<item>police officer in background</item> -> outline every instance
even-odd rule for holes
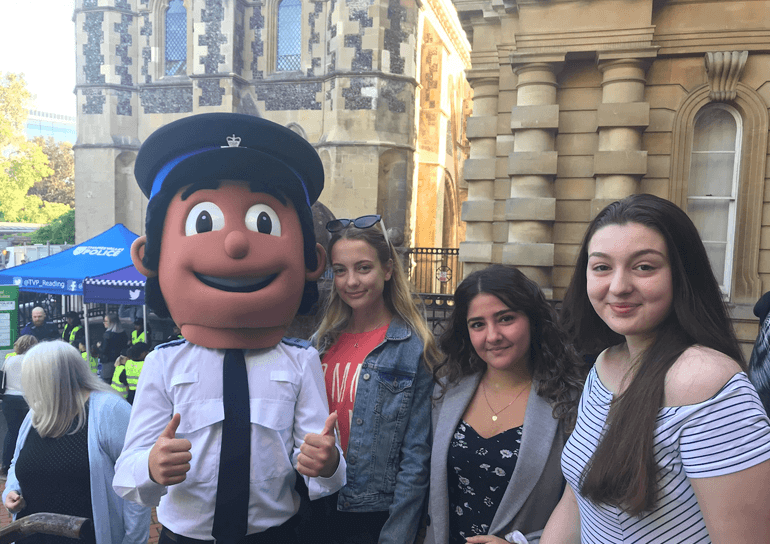
[[[134,345],[140,342],[144,343],[148,343],[147,340],[144,328],[144,322],[143,318],[137,318],[133,321],[134,329],[131,335],[131,344]],[[148,328],[148,332],[150,332]]]
[[[30,322],[20,331],[19,336],[32,335],[39,341],[58,339],[59,336],[57,328],[52,324],[46,322],[46,311],[41,307],[34,307],[31,313],[32,321]]]
[[[84,342],[85,338],[85,331],[81,322],[79,313],[74,311],[70,311],[65,314],[66,321],[67,323],[61,336],[62,340],[72,345],[77,348],[81,342]]]

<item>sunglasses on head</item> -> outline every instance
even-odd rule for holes
[[[336,233],[350,226],[351,225],[357,228],[362,229],[371,228],[380,221],[383,235],[390,251],[390,244],[386,228],[380,214],[374,214],[372,215],[366,215],[353,219],[337,219],[327,222],[326,226],[326,230],[331,233]]]
[[[361,229],[370,228],[382,220],[380,215],[366,215],[353,219],[337,219],[327,222],[326,227],[327,231],[332,233],[337,232],[352,225],[357,228]]]

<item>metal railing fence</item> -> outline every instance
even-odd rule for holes
[[[462,278],[462,264],[459,260],[459,248],[416,248],[407,248],[404,256],[407,263],[409,278],[418,293],[443,294],[453,295],[458,283]]]

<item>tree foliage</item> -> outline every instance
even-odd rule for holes
[[[71,210],[53,220],[50,224],[44,226],[32,233],[31,238],[32,243],[43,244],[49,242],[53,244],[75,244],[75,209]]]
[[[35,195],[47,202],[66,204],[74,209],[75,203],[74,164],[74,155],[71,142],[57,142],[51,137],[45,139],[41,137],[36,137],[33,142],[42,148],[48,159],[48,166],[54,170],[52,174],[35,183],[28,193],[29,196]]]
[[[42,148],[33,142],[27,142],[25,135],[25,123],[27,118],[30,95],[22,75],[11,73],[0,73],[0,220],[15,222],[33,222],[46,223],[70,210],[68,205],[60,203],[44,202],[39,196],[27,194],[35,183],[55,173],[48,165],[48,160]]]

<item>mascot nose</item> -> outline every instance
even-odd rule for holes
[[[249,248],[249,243],[245,235],[241,231],[235,230],[227,234],[224,243],[225,250],[228,256],[234,259],[242,259],[248,254]]]

